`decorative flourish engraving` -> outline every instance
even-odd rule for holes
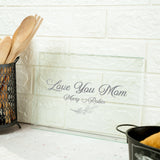
[[[97,106],[85,106],[87,107],[82,108],[84,107],[80,107],[76,109],[71,109],[72,111],[78,114],[83,114],[84,115],[88,113],[92,113],[95,108],[97,108]]]

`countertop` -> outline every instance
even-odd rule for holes
[[[128,160],[128,145],[124,142],[118,142],[111,140],[98,139],[87,137],[57,132],[51,129],[41,128],[30,125],[25,124],[21,124],[22,128],[20,130],[16,125],[12,130],[0,131],[0,160],[57,160]]]

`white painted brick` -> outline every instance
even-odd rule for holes
[[[3,0],[0,4],[0,6],[2,6],[6,5],[6,2],[4,1]]]
[[[142,125],[155,125],[159,126],[160,124],[160,115],[159,117],[160,113],[160,109],[158,108],[149,107],[145,107],[144,106],[143,110],[142,114],[143,112],[142,119]]]
[[[39,64],[40,66],[44,66],[55,67],[53,66],[60,67],[69,67],[70,65],[70,60],[71,62],[70,57],[69,55],[62,55],[56,54],[56,55],[51,53],[47,54],[49,53],[40,53],[39,58]]]
[[[19,121],[24,122],[35,124],[38,124],[47,126],[62,127],[63,129],[64,123],[65,114],[64,116],[65,111],[65,108],[64,101],[47,97],[37,97],[29,95],[18,94],[18,117]]]
[[[17,94],[17,105],[18,117],[18,121],[22,122],[31,123],[35,123],[35,118],[37,114],[36,108],[37,104],[37,97],[32,95],[21,94]]]
[[[64,53],[62,54],[67,53],[68,53],[68,39],[64,38],[60,38],[46,37],[38,37],[38,38],[34,40],[36,44],[37,50],[40,52],[59,53],[57,54]]]
[[[130,40],[121,40],[109,39],[111,40],[103,39],[71,39],[70,42],[70,53],[74,54],[78,54],[97,55],[109,55],[116,56],[135,57],[145,57],[145,50],[146,46],[144,41]]]
[[[117,135],[122,136],[122,134],[120,134],[115,129],[117,125],[126,123],[135,124],[139,125],[140,119],[141,108],[137,106],[138,107],[135,107],[124,105],[107,104],[95,105],[91,104],[87,106],[87,107],[94,108],[88,113],[84,113],[86,114],[79,113],[72,111],[72,109],[87,108],[82,104],[72,103],[68,103],[67,106],[66,122],[66,126],[65,127],[70,129],[83,131],[95,133],[99,134],[112,135]]]
[[[74,95],[76,94],[76,89],[74,89],[74,84],[77,82],[82,81],[85,85],[85,83],[90,82],[88,86],[88,87],[92,88],[95,87],[96,89],[97,90],[93,93],[82,93],[77,95],[81,97],[95,96],[98,94],[97,89],[101,84],[102,76],[102,74],[97,72],[80,71],[74,70],[60,69],[56,68],[38,67],[40,68],[36,68],[35,73],[35,92],[36,94],[52,96],[57,96],[63,98],[65,94],[69,94]],[[69,91],[59,91],[49,90],[49,88],[52,88],[53,84],[54,84],[60,80],[62,80],[62,82],[61,84],[65,85],[69,85],[71,86]],[[48,79],[50,81],[47,83]],[[52,83],[51,81],[52,79]]]
[[[159,88],[160,84],[160,75],[156,75],[148,74],[147,76],[146,74],[145,83],[145,88],[144,103],[145,105],[154,106],[160,106],[160,100],[159,102],[160,92]]]
[[[20,93],[32,93],[32,88],[33,82],[32,84],[33,74],[33,68],[30,66],[21,65],[17,65],[16,69],[17,87],[17,92]]]
[[[115,129],[118,124],[126,123],[126,119],[127,119],[127,123],[137,124],[138,125],[140,120],[141,108],[137,106],[135,107],[128,106],[124,105],[106,104],[102,104],[94,106],[94,104],[90,105],[92,104],[85,105],[81,103],[78,104],[73,102],[65,102],[64,100],[60,99],[42,96],[37,97],[30,95],[28,95],[18,94],[18,117],[19,121],[47,126],[64,128],[64,121],[65,123],[65,129],[71,129],[79,131],[80,130],[85,132],[96,133],[106,135],[116,135],[122,136]],[[83,114],[79,114],[75,112],[74,112],[70,109],[84,108],[89,106],[90,107],[96,107],[89,113]],[[113,114],[116,118],[115,120],[113,116]],[[66,117],[65,115],[66,112]],[[134,118],[137,117],[136,119]]]
[[[160,73],[160,43],[158,42],[152,42],[154,43],[150,43],[148,48],[148,52],[147,65],[147,72]]]
[[[92,69],[113,70],[118,71],[116,70],[123,71],[129,71],[140,72],[144,71],[144,59],[142,58],[124,57],[106,56],[95,56],[77,55],[57,55],[44,53],[40,53],[40,59],[39,61],[41,66],[50,66],[63,67],[82,68],[87,69],[85,68]]]
[[[63,128],[64,124],[65,112],[65,101],[60,100],[43,96],[44,97],[38,96],[40,97],[30,95],[18,94],[17,98],[18,106],[18,120],[21,122],[23,122],[35,124],[49,126],[55,127],[59,127]]]
[[[45,19],[44,20],[41,26],[38,31],[37,35],[50,36],[67,36],[72,37],[76,36],[81,37],[104,37],[105,35],[105,30],[106,10],[104,9],[80,8],[69,8],[65,7],[61,8],[57,7],[53,8],[47,7],[47,9],[45,8],[36,8],[32,7],[24,8],[18,8],[8,7],[7,9],[1,8],[0,11],[0,18],[3,25],[0,26],[1,33],[6,34],[13,34],[17,27],[25,16],[37,14],[43,17]],[[16,17],[16,19],[14,18],[12,17]],[[8,26],[10,27],[5,27]]]
[[[111,93],[107,94],[109,92],[106,92],[106,94],[102,95],[101,98],[108,102],[120,103],[131,104],[142,105],[143,103],[143,95],[144,93],[143,88],[144,82],[143,84],[144,79],[144,75],[140,73],[138,74],[130,73],[106,72],[107,73],[103,73],[103,80],[102,84],[109,84],[112,88],[116,86],[120,86],[115,89],[115,90],[122,91],[127,91],[126,96],[117,96],[113,94],[113,96]],[[100,90],[104,91],[103,90],[107,88],[108,87],[104,87]]]
[[[151,3],[154,4],[160,4],[160,0],[151,0]]]
[[[19,0],[5,0],[5,4],[8,5],[23,6],[28,5],[30,6],[37,5],[35,6],[39,5],[37,6],[50,5],[48,6],[53,5],[135,5],[148,4],[148,0],[118,0],[120,1],[112,0],[98,0],[100,1],[94,0],[80,0],[82,1],[76,0],[69,0],[71,1],[65,0],[61,1],[53,0],[52,1],[48,0],[42,1],[44,0],[33,0],[35,1],[30,0],[24,1],[26,0],[17,1]]]
[[[41,125],[56,127],[60,127],[62,128],[64,127],[65,113],[66,108],[65,105],[65,101],[58,99],[50,98],[52,97],[39,96],[38,101],[38,103],[36,109],[36,115],[35,122],[33,123]]]
[[[146,9],[111,9],[108,13],[108,36],[114,38],[137,38],[156,39],[160,39],[160,32],[159,27],[160,29],[160,23],[159,19],[160,15],[160,9],[158,8],[150,8]]]
[[[68,52],[68,41],[64,39],[58,39],[46,37],[41,38],[39,37],[35,38],[34,38],[28,48],[21,54],[20,59],[18,62],[18,64],[33,65],[38,65],[39,63],[39,58],[40,52],[50,52],[58,54],[63,53],[63,54]],[[43,61],[45,61],[44,59]]]
[[[117,57],[97,56],[83,56],[73,55],[75,56],[71,56],[70,63],[71,67],[80,68],[100,69],[105,70],[125,71],[129,71],[142,72],[144,69],[144,59],[140,58],[133,58]]]
[[[38,62],[39,58],[38,60],[39,55],[36,43],[36,40],[32,40],[30,44],[23,53],[20,53],[20,58],[17,64],[30,65],[38,65]]]

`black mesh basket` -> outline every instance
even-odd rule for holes
[[[19,58],[17,58],[14,63],[0,65],[0,129],[3,128],[5,128],[13,125],[16,124],[21,128],[18,122],[17,121],[17,102],[16,85],[16,62],[17,62]]]

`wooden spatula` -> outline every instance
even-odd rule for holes
[[[23,44],[19,47],[20,48],[16,50],[18,51],[14,54],[16,56],[12,58],[12,63],[19,55],[20,57],[20,55],[29,45],[33,37],[37,31],[41,24],[43,20],[43,18],[40,18],[42,17],[36,15],[35,17],[36,21],[35,26],[31,33],[26,39]]]
[[[10,63],[14,61],[13,60],[15,56],[15,55],[19,49],[20,47],[24,42],[27,38],[32,32],[35,26],[36,22],[35,17],[33,16],[29,16],[25,18],[22,22],[18,28],[15,32],[13,36],[12,43],[12,47],[9,55],[6,61],[6,63]]]
[[[6,37],[2,40],[0,42],[0,64],[4,64],[9,54],[11,47],[11,43],[12,41],[10,37],[8,36]]]

